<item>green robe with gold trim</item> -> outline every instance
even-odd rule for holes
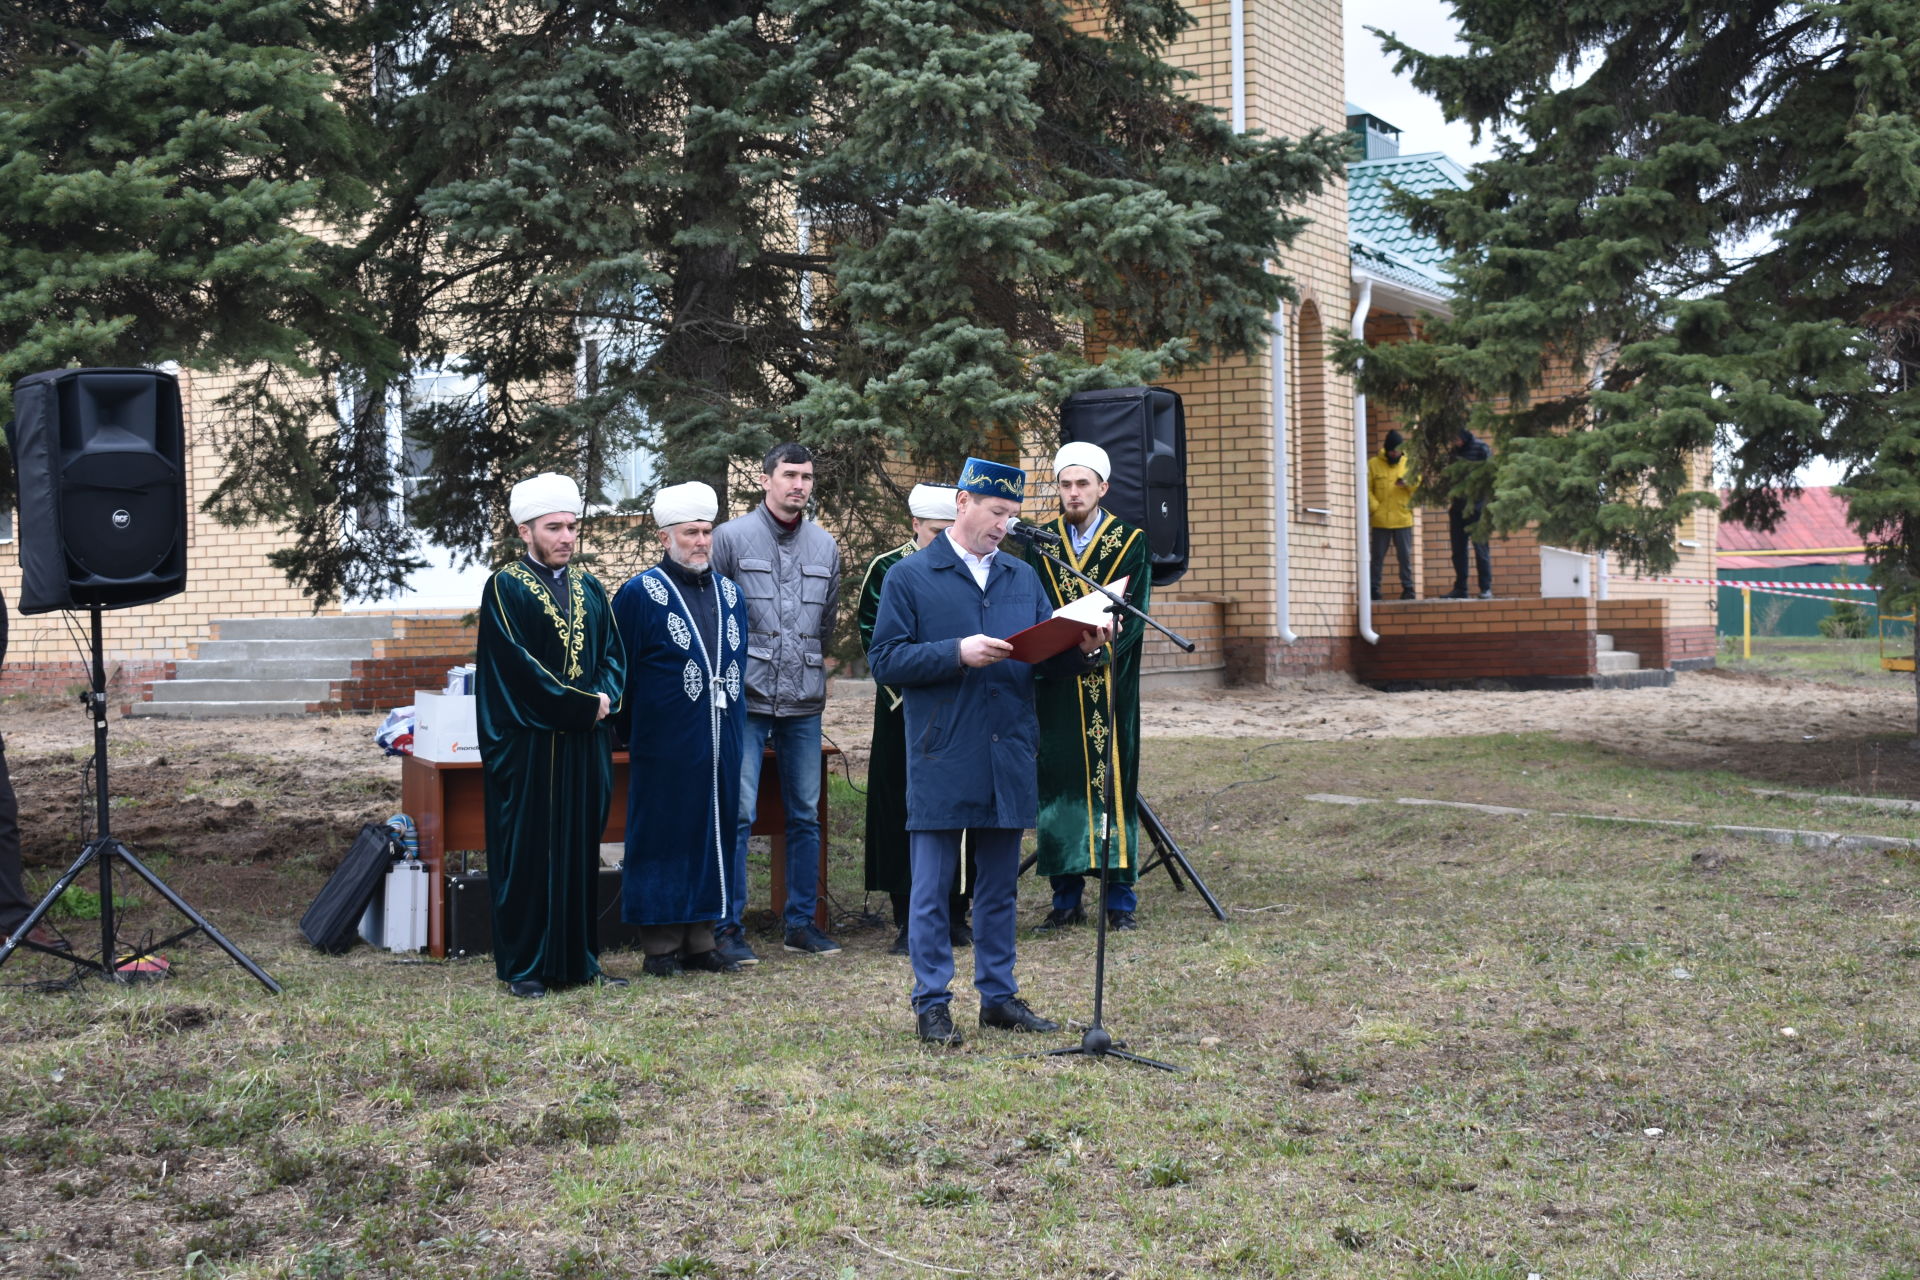
[[[907,758],[902,692],[876,684],[867,786],[865,841],[865,890],[901,895],[910,892],[911,874],[906,802]],[[883,580],[888,570],[918,549],[911,539],[871,560],[862,583],[856,616],[863,653],[870,648]]]
[[[1113,801],[1120,817],[1110,846],[1110,882],[1131,884],[1138,875],[1139,828],[1136,802],[1140,738],[1139,677],[1144,622],[1123,616],[1105,666],[1075,677],[1036,677],[1035,690],[1040,732],[1037,872],[1041,875],[1099,874],[1103,809],[1102,784],[1107,737],[1115,734],[1119,773]],[[1084,554],[1075,554],[1064,517],[1057,516],[1043,527],[1061,536],[1062,544],[1054,553],[1103,586],[1129,576],[1128,601],[1143,612],[1148,610],[1151,588],[1149,552],[1145,533],[1102,510],[1096,531]],[[1034,554],[1034,565],[1055,608],[1088,593],[1085,585]]]
[[[552,988],[588,983],[598,976],[596,917],[599,847],[612,792],[611,719],[597,720],[598,695],[606,693],[617,716],[623,696],[625,660],[607,597],[597,578],[570,566],[559,592],[524,562],[514,562],[488,579],[479,611],[476,683],[477,727],[481,746],[488,869],[493,902],[493,944],[497,974],[502,981],[537,980]]]

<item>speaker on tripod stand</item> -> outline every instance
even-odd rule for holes
[[[19,481],[17,538],[23,574],[18,609],[22,615],[86,608],[91,618],[91,687],[84,700],[94,731],[95,838],[10,937],[0,940],[0,966],[21,946],[51,953],[111,977],[122,977],[133,957],[117,955],[113,874],[117,862],[135,873],[191,923],[154,946],[163,948],[200,931],[271,991],[281,990],[274,981],[136,858],[111,832],[102,611],[153,603],[184,591],[188,571],[184,425],[178,382],[171,374],[149,369],[55,369],[16,382],[7,434]],[[45,948],[26,937],[89,865],[97,865],[100,884],[101,954],[98,960]]]

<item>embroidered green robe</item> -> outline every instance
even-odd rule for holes
[[[910,892],[911,876],[906,800],[907,759],[902,692],[876,684],[867,786],[865,840],[865,890],[901,895]],[[872,559],[863,579],[856,616],[863,653],[870,648],[883,580],[888,570],[918,549],[912,539]]]
[[[1108,736],[1115,734],[1119,772],[1113,801],[1122,820],[1116,825],[1110,851],[1110,882],[1133,883],[1138,873],[1139,828],[1136,803],[1140,737],[1139,680],[1144,622],[1123,617],[1105,666],[1075,677],[1036,677],[1035,690],[1040,732],[1037,872],[1041,875],[1099,874],[1103,809],[1102,785]],[[1054,553],[1103,586],[1127,575],[1129,602],[1144,612],[1148,610],[1151,586],[1148,547],[1144,532],[1101,511],[1096,531],[1084,554],[1075,554],[1064,518],[1058,516],[1043,527],[1061,536],[1062,546]],[[1084,584],[1035,555],[1034,565],[1055,608],[1089,592]]]
[[[515,562],[489,578],[479,612],[475,699],[482,756],[488,872],[493,902],[493,944],[497,974],[502,981],[538,980],[551,988],[587,983],[597,977],[596,893],[600,843],[612,790],[610,720],[597,720],[598,695],[606,693],[618,715],[624,687],[624,656],[606,594],[594,576],[572,566],[565,572],[563,601],[525,562]]]

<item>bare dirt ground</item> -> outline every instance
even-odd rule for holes
[[[1878,794],[1920,795],[1920,757],[1906,747],[1915,730],[1915,697],[1904,677],[1845,684],[1711,670],[1679,673],[1672,688],[1548,692],[1428,691],[1382,693],[1341,676],[1315,677],[1265,689],[1182,689],[1151,692],[1143,697],[1143,735],[1150,737],[1213,737],[1311,741],[1461,737],[1511,733],[1545,733],[1687,768],[1726,768],[1795,786],[1858,789]],[[829,707],[828,730],[857,762],[864,748],[867,702],[842,698]]]
[[[1146,736],[1328,741],[1545,733],[1688,769],[1726,769],[1793,787],[1920,797],[1920,757],[1910,747],[1915,709],[1910,687],[1896,678],[1853,685],[1711,671],[1681,674],[1672,688],[1578,692],[1376,692],[1342,677],[1319,677],[1268,689],[1186,689],[1152,692],[1143,700]],[[319,717],[258,722],[122,719],[112,719],[110,771],[114,830],[192,900],[206,897],[243,910],[284,915],[287,895],[315,890],[363,822],[382,820],[399,806],[399,761],[382,756],[373,742],[377,716]],[[0,724],[20,801],[25,862],[45,875],[72,860],[91,807],[82,799],[82,768],[91,751],[90,725],[76,705],[53,700],[6,705]],[[826,730],[856,771],[863,769],[871,703],[859,686],[840,684],[826,716]]]

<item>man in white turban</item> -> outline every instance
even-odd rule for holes
[[[480,604],[476,687],[496,970],[514,997],[537,998],[554,989],[596,982],[625,986],[624,980],[604,978],[598,965],[596,928],[598,852],[611,796],[612,770],[608,717],[619,709],[626,675],[608,598],[594,576],[572,565],[583,503],[573,480],[550,472],[514,485],[508,505],[526,553],[490,577]]]
[[[907,956],[911,885],[910,840],[907,831],[907,757],[902,691],[876,685],[867,782],[865,842],[865,890],[889,894],[897,934],[888,954]],[[957,512],[954,486],[916,484],[907,501],[914,537],[872,559],[863,578],[856,618],[863,652],[870,649],[883,583],[889,570],[920,549],[954,522]],[[950,898],[949,934],[954,946],[970,945],[972,934],[967,922],[968,893],[958,886]],[[971,875],[964,875],[960,883],[971,885]]]
[[[1140,649],[1145,624],[1122,615],[1110,646],[1109,661],[1098,669],[1062,679],[1043,672],[1034,684],[1041,733],[1039,752],[1038,874],[1050,876],[1054,900],[1039,929],[1049,932],[1085,920],[1082,900],[1085,878],[1099,876],[1103,857],[1108,865],[1108,891],[1104,904],[1111,929],[1136,929],[1139,824],[1137,810]],[[1060,536],[1059,556],[1095,582],[1109,586],[1125,576],[1129,602],[1144,612],[1149,608],[1150,554],[1145,533],[1102,509],[1112,471],[1109,455],[1098,445],[1078,440],[1061,446],[1052,460],[1060,514],[1043,527]],[[1041,557],[1034,556],[1042,583],[1054,607],[1082,597],[1089,588]],[[1101,746],[1110,740],[1115,773],[1112,799],[1117,817],[1110,839],[1102,840],[1103,780],[1110,764]],[[1112,734],[1092,732],[1091,726],[1112,726]]]
[[[716,947],[713,924],[729,913],[727,859],[732,849],[739,802],[741,746],[746,710],[743,686],[748,624],[745,600],[737,585],[711,568],[712,523],[718,511],[717,495],[708,484],[692,482],[660,489],[652,506],[664,554],[659,564],[627,581],[612,604],[627,659],[625,728],[630,754],[622,919],[640,928],[646,974],[667,979],[685,973],[736,972],[741,966]]]

